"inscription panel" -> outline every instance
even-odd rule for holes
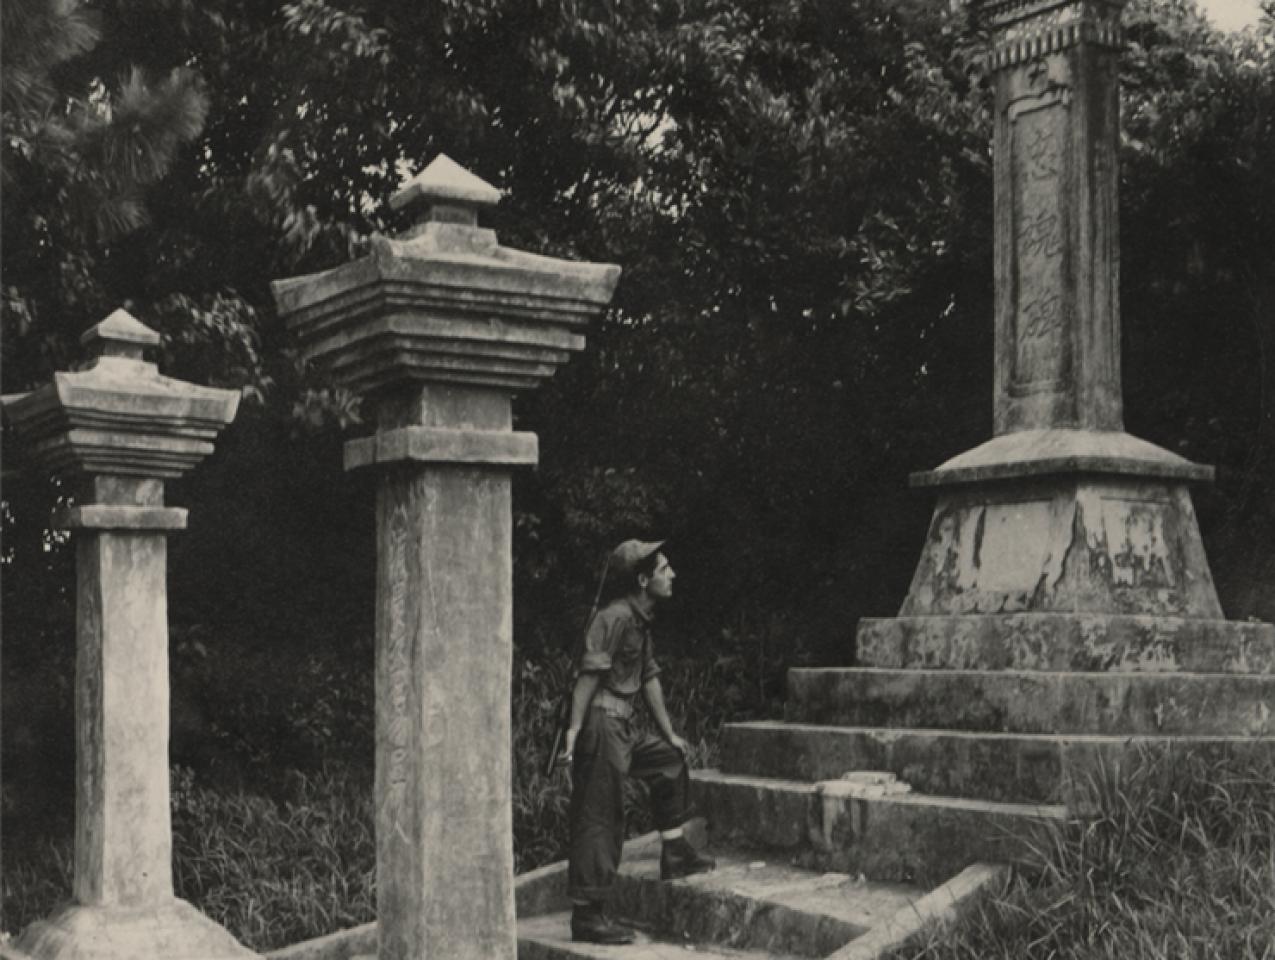
[[[1061,190],[1062,157],[1070,111],[1066,99],[1055,87],[1040,95],[1027,97],[1010,106],[1010,126],[1013,190],[1014,270],[1015,293],[1013,366],[1009,390],[1021,394],[1056,389],[1066,382],[1071,370],[1070,305],[1065,294],[1065,217]]]

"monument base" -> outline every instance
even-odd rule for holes
[[[248,960],[259,956],[240,944],[225,930],[185,901],[175,898],[163,904],[128,908],[70,904],[49,918],[30,925],[10,949],[10,956],[32,960],[229,960]]]
[[[1159,672],[1176,671],[1198,673],[1275,674],[1275,626],[1268,623],[1100,613],[1024,613],[882,618],[864,618],[859,624],[856,646],[858,666],[892,669],[914,669]]]
[[[1126,435],[1046,430],[1033,448],[1040,456],[1026,457],[1021,436],[999,438],[914,481],[926,484],[944,480],[912,584],[900,611],[901,617],[1031,613],[1101,614],[1224,620],[1198,528],[1187,480],[1146,454],[1120,459],[1112,453],[1134,439]],[[1174,468],[1180,475],[1195,466],[1183,461]]]

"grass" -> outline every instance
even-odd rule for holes
[[[932,930],[924,943],[896,953],[890,960],[1255,960],[1275,959],[1275,765],[1269,757],[1209,756],[1170,749],[1143,752],[1132,765],[1092,771],[1085,790],[1087,817],[1044,830],[1035,846],[1034,865],[1020,871],[1008,888],[948,929]]]
[[[1020,871],[1005,890],[953,926],[931,932],[927,940],[894,955],[899,960],[1275,960],[1275,765],[1268,759],[1169,751],[1143,753],[1135,764],[1094,770],[1083,793],[1090,816],[1046,830],[1038,838],[1033,866]],[[344,745],[333,760],[310,772],[281,771],[277,764],[231,790],[184,767],[173,770],[174,869],[177,891],[256,950],[268,950],[369,921],[374,915],[374,839],[371,804],[371,761],[350,765]],[[567,683],[565,661],[517,662],[514,686],[513,810],[517,869],[524,871],[564,856],[568,779],[562,770],[547,778],[540,770],[556,695]],[[719,729],[725,720],[775,715],[779,693],[762,700],[765,684],[744,683],[738,661],[723,659],[669,661],[663,680],[675,724],[692,744],[692,766],[715,765]],[[48,913],[69,894],[72,867],[68,824],[43,835],[6,833],[3,928],[15,930]],[[637,789],[631,797],[631,833],[649,827],[646,807]]]
[[[266,951],[366,922],[374,918],[375,843],[372,810],[372,756],[369,748],[364,763],[349,762],[348,727],[368,724],[371,702],[353,704],[360,717],[324,714],[323,727],[339,731],[334,757],[311,771],[283,770],[268,754],[255,757],[258,768],[236,777],[237,785],[228,789],[211,775],[176,766],[171,773],[176,894],[194,904],[254,950]],[[550,739],[553,702],[568,680],[567,660],[537,662],[521,659],[516,663],[513,696],[513,812],[516,867],[520,872],[563,858],[567,839],[568,776],[564,770],[545,778],[541,766]],[[733,659],[666,661],[664,683],[674,723],[691,744],[692,767],[715,762],[717,735],[724,720],[776,710],[778,701],[760,702],[752,685],[739,685],[740,666]],[[15,931],[50,913],[69,896],[73,866],[71,825],[61,821],[38,832],[6,829],[0,929]],[[630,833],[649,829],[649,813],[637,786],[630,793]],[[298,738],[317,740],[310,710],[298,714]]]

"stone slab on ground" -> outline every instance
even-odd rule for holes
[[[856,659],[859,666],[886,668],[1040,670],[1055,671],[1119,671],[1275,674],[1275,624],[1158,616],[1100,614],[1008,613],[934,617],[863,618],[859,623],[856,639]]]
[[[1020,862],[1030,857],[1030,845],[1047,824],[1067,821],[1069,812],[1062,805],[1020,804],[918,794],[879,795],[835,781],[811,782],[731,775],[715,770],[697,770],[691,775],[697,806],[711,810],[710,837],[714,843],[758,851],[758,858],[777,857],[809,869],[838,871],[871,879],[935,885],[958,873],[971,862]]]
[[[1275,737],[1222,737],[1029,734],[932,729],[899,729],[759,721],[725,725],[721,743],[721,769],[724,773],[810,781],[836,780],[849,771],[868,770],[889,771],[920,793],[1011,802],[1068,804],[1098,765],[1121,765],[1148,751],[1188,752],[1208,758],[1265,755],[1275,759]]]
[[[894,670],[870,668],[791,669],[785,714],[788,721],[857,726],[932,728],[1033,733],[1153,734],[1275,736],[1275,675],[1168,673],[1098,673],[950,670]]]
[[[689,957],[718,958],[733,960],[764,960],[768,958],[784,960],[785,955],[763,950],[745,950],[727,947],[659,939],[644,931],[638,930],[633,945],[609,946],[572,942],[570,932],[570,910],[528,918],[518,922],[518,960],[649,960],[685,960]]]
[[[877,924],[864,936],[856,939],[830,956],[827,960],[878,960],[931,931],[949,926],[964,912],[1003,888],[1011,875],[1011,869],[1003,864],[978,863],[971,865],[953,878],[897,912],[884,923]]]
[[[613,894],[612,911],[643,929],[678,932],[685,941],[746,949],[763,949],[777,955],[824,957],[893,915],[901,908],[921,897],[926,891],[907,884],[868,882],[843,873],[812,871],[785,862],[714,848],[716,870],[672,883],[660,882],[658,848],[652,847],[646,856],[626,856]]]

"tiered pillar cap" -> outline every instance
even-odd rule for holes
[[[89,348],[90,362],[79,372],[56,372],[51,383],[30,393],[4,398],[4,411],[9,422],[27,442],[36,466],[61,475],[110,475],[166,479],[179,477],[212,452],[215,436],[234,418],[239,400],[239,391],[204,387],[161,375],[156,365],[143,359],[144,350],[159,344],[161,336],[122,310],[117,310],[82,336],[81,342]]]
[[[361,394],[414,382],[476,386],[512,392],[533,389],[584,346],[583,329],[608,306],[621,270],[612,264],[575,262],[536,255],[500,246],[494,231],[477,226],[478,208],[496,204],[501,192],[441,154],[394,195],[390,202],[398,208],[422,200],[428,204],[424,220],[401,238],[371,237],[369,255],[325,272],[275,282],[272,287],[279,311],[298,340],[303,357],[324,366],[338,382]]]

